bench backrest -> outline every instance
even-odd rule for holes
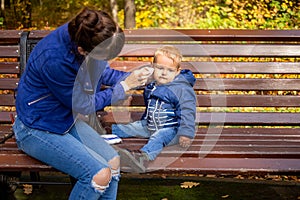
[[[141,65],[146,61],[151,61],[155,49],[164,44],[172,44],[178,47],[184,56],[183,68],[191,69],[197,77],[197,82],[194,88],[197,94],[198,104],[197,124],[202,125],[260,126],[289,126],[298,125],[300,119],[298,98],[300,78],[300,36],[298,31],[257,31],[235,30],[165,30],[138,30],[125,32],[128,41],[120,55],[122,58],[112,62],[113,67],[123,70],[129,70],[136,66]],[[132,103],[135,106],[143,106],[143,100],[141,95],[136,95]]]
[[[205,125],[217,124],[240,125],[297,125],[300,119],[296,113],[299,109],[298,101],[300,64],[300,31],[294,30],[267,30],[181,30],[126,30],[126,43],[119,57],[111,62],[111,66],[117,69],[128,71],[138,66],[151,62],[154,50],[163,44],[171,44],[178,46],[184,56],[183,68],[191,69],[197,77],[197,82],[194,88],[197,94],[199,110],[197,118],[197,123]],[[13,91],[17,84],[19,76],[24,68],[30,52],[38,41],[49,33],[49,31],[33,31],[29,32],[17,31],[0,31],[1,59],[0,66],[1,73],[0,90],[6,95],[1,95],[0,105],[3,111],[14,111]],[[143,100],[139,93],[133,96],[132,106],[143,106]],[[0,122],[9,122],[10,118],[7,112],[0,112]],[[292,114],[287,112],[292,109]],[[137,113],[138,118],[141,113]],[[272,112],[267,114],[268,110]]]
[[[24,48],[20,48],[20,44],[25,42],[27,38],[23,31],[17,30],[2,30],[0,33],[0,94],[0,125],[1,123],[0,130],[0,140],[5,135],[11,131],[11,118],[10,114],[15,111],[14,104],[14,90],[17,86],[21,72],[21,62],[26,62],[26,59],[22,55],[26,55],[21,53],[21,51],[24,51]]]

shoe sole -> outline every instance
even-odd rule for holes
[[[136,160],[134,156],[132,156],[130,152],[124,149],[118,147],[116,148],[115,148],[118,152],[120,156],[121,164],[122,165],[130,166],[131,170],[126,170],[122,169],[122,171],[127,172],[144,173],[146,172],[146,168],[141,163]]]

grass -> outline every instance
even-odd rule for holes
[[[300,183],[296,181],[270,181],[252,180],[246,179],[240,180],[224,178],[214,178],[170,177],[164,178],[156,177],[148,178],[143,177],[135,178],[135,176],[123,176],[120,182],[117,200],[201,200],[283,200],[295,200],[300,199]],[[12,197],[7,199],[14,200],[67,200],[72,186],[68,184],[56,185],[43,185],[26,194],[25,190],[31,187],[27,184],[21,184]],[[61,175],[57,176],[52,174],[48,175],[41,177],[41,181],[48,181],[53,182],[58,181],[62,181]],[[63,179],[64,183],[68,181],[68,177],[64,175]],[[28,180],[28,176],[21,179],[24,181]],[[186,186],[191,186],[190,188]]]

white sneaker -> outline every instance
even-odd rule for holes
[[[106,142],[110,144],[117,144],[122,142],[122,139],[116,135],[112,134],[105,134],[100,136],[103,137]]]

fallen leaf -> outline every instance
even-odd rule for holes
[[[201,183],[191,182],[184,182],[182,183],[181,184],[181,188],[191,188],[195,186],[195,187],[199,185]]]
[[[28,194],[27,195],[31,194],[33,190],[33,186],[28,184],[23,184],[23,186],[24,194]]]

